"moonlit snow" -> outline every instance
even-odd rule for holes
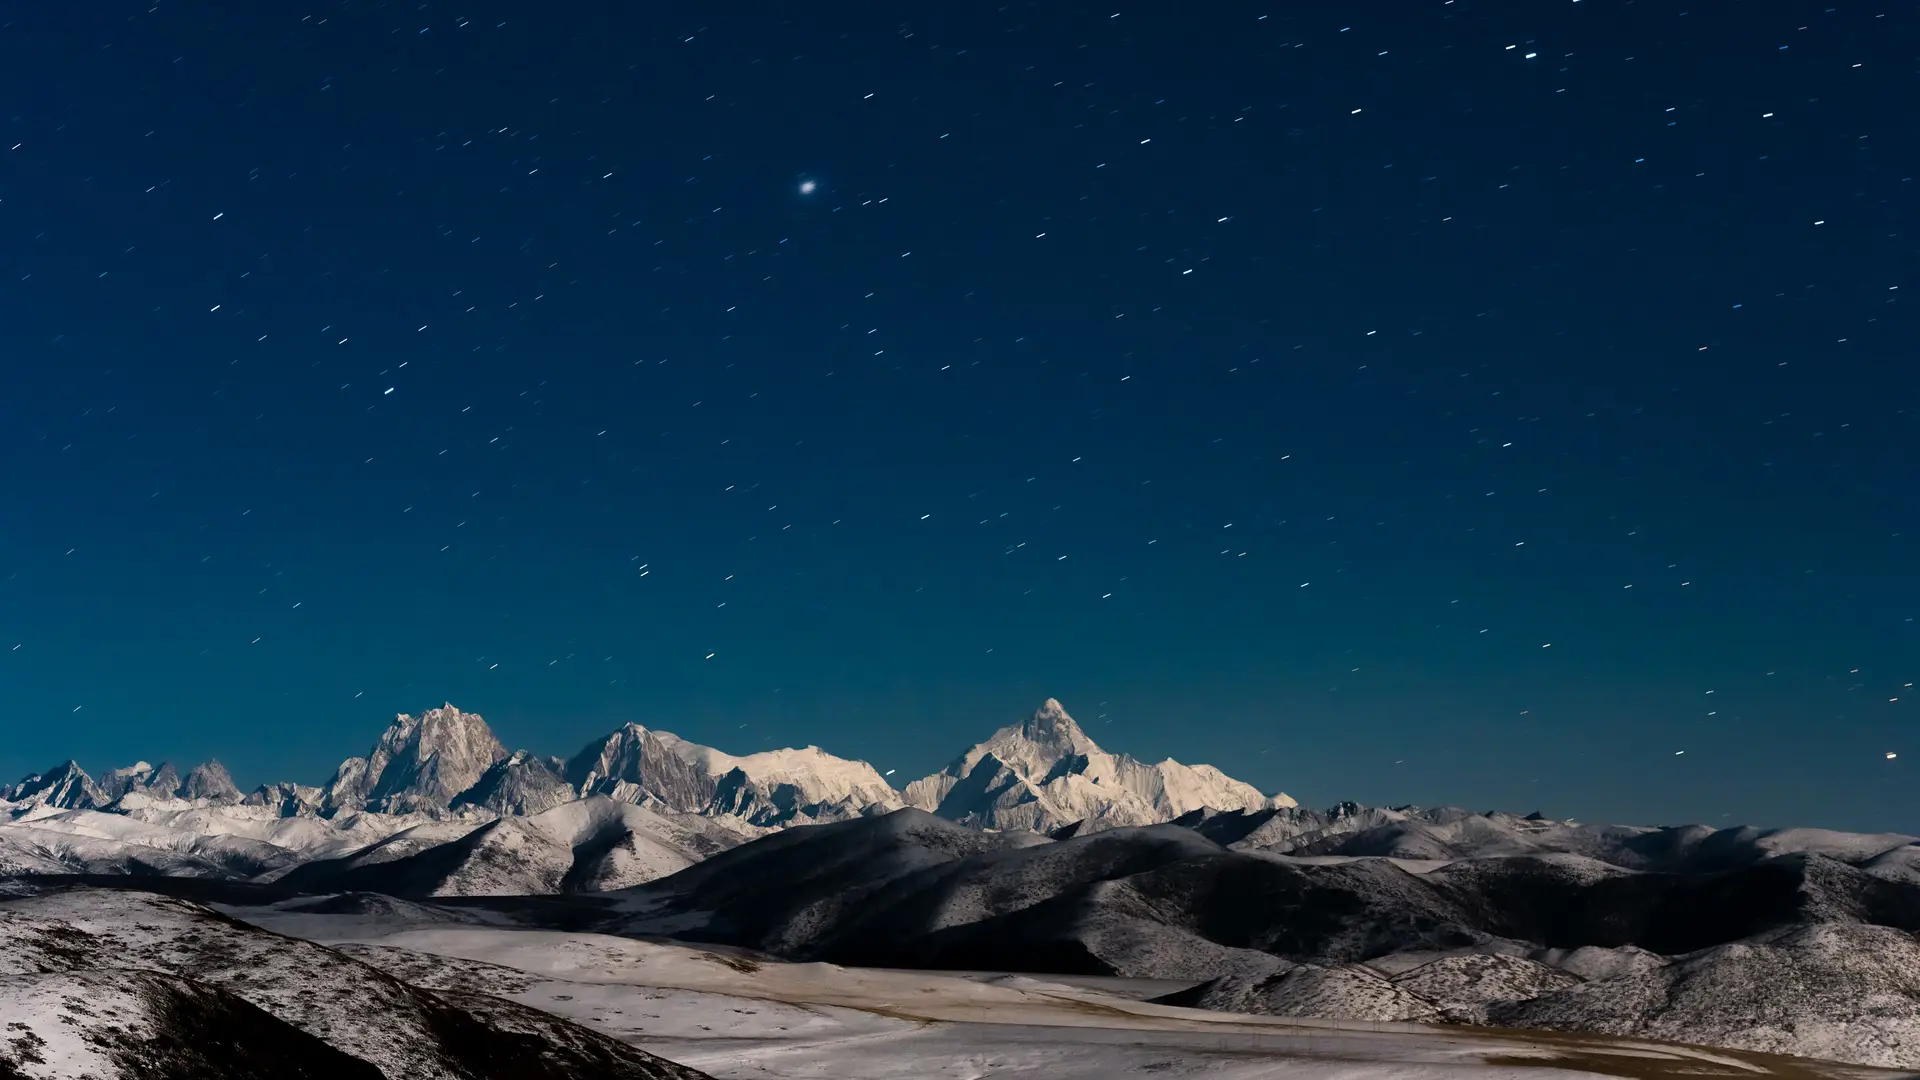
[[[187,770],[141,762],[93,778],[72,761],[1,789],[0,916],[0,1012],[20,1026],[0,1038],[0,1061],[28,1076],[241,1076],[178,1037],[197,1023],[246,1024],[257,1042],[232,1050],[249,1062],[367,1062],[389,1077],[474,1075],[441,1029],[540,1047],[551,1077],[701,1075],[619,1049],[634,1046],[714,1076],[891,1078],[1319,1075],[1331,1058],[1414,1078],[1550,1058],[1557,1068],[1617,1073],[1621,1055],[1660,1074],[1767,1073],[1763,1052],[1895,1068],[1920,1065],[1920,840],[1801,829],[1615,826],[1450,808],[1303,807],[1204,765],[1150,764],[1102,748],[1051,699],[1025,721],[1003,727],[934,774],[896,789],[872,766],[812,746],[737,756],[632,722],[563,757],[505,748],[478,715],[449,706],[395,718],[366,755],[347,759],[325,784],[273,783],[242,795],[216,761]],[[1633,1040],[1715,1045],[1718,1052],[1660,1049]],[[175,1073],[126,1073],[133,1060],[162,1062]]]

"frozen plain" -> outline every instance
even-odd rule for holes
[[[230,908],[228,913],[266,929],[323,943],[420,987],[492,994],[563,1017],[724,1080],[986,1080],[990,1078],[1093,1080],[1139,1076],[1312,1080],[1566,1077],[1570,1074],[1637,1078],[1785,1078],[1789,1080],[1890,1080],[1913,1073],[1628,1039],[1404,1024],[1302,1020],[1176,1008],[1135,1000],[1166,988],[1120,980],[1055,981],[1042,977],[884,970],[770,961],[728,950],[598,935],[445,922],[429,909],[331,916],[263,908]]]

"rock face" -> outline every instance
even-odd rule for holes
[[[145,805],[155,801],[177,800],[221,804],[239,804],[245,801],[226,769],[216,758],[195,766],[183,779],[171,761],[155,767],[144,761],[108,771],[96,785],[98,805],[109,809],[133,803]]]
[[[1080,830],[1163,823],[1195,811],[1255,811],[1294,807],[1294,800],[1283,794],[1267,795],[1208,766],[1187,766],[1170,759],[1154,765],[1102,750],[1073,720],[1058,701],[1050,698],[1026,722],[1003,728],[965,753],[943,771],[910,784],[903,793],[906,804],[975,827],[1051,832],[1070,827]]]
[[[67,810],[96,808],[107,801],[107,795],[75,761],[70,760],[44,773],[32,775],[14,785],[0,790],[0,797],[15,805],[16,813],[39,807]]]
[[[625,802],[639,802],[651,798],[676,811],[703,812],[712,802],[716,788],[715,778],[674,752],[662,734],[630,722],[619,729],[583,747],[565,766],[564,777],[582,796],[603,795]]]
[[[684,870],[708,856],[743,842],[749,837],[704,817],[594,797],[561,804],[530,816],[502,816],[453,839],[397,852],[407,834],[338,859],[312,861],[278,878],[278,884],[308,892],[372,892],[404,897],[507,895],[538,895],[605,891],[642,884]]]
[[[449,704],[416,716],[399,714],[366,758],[350,758],[343,762],[325,789],[321,802],[322,812],[369,810],[382,813],[402,813],[446,808],[456,796],[473,786],[492,765],[509,755],[478,714],[466,713]]]
[[[601,795],[627,802],[653,801],[682,812],[736,817],[759,827],[810,821],[842,820],[869,812],[896,809],[901,805],[898,793],[866,762],[839,758],[816,747],[777,750],[738,757],[631,723],[586,746],[567,763],[564,777],[582,796]]]
[[[296,817],[317,814],[325,794],[324,789],[317,787],[288,782],[264,784],[247,794],[243,801],[243,805],[275,808],[281,817]]]
[[[180,782],[178,773],[170,763],[164,763],[157,768],[145,761],[138,761],[134,765],[111,770],[99,780],[99,788],[105,800],[111,802],[129,793],[156,793],[169,798]]]
[[[504,815],[531,815],[575,799],[577,791],[560,775],[565,764],[558,759],[538,757],[521,749],[490,766],[475,784],[455,797],[449,807],[456,811],[468,807],[476,807]]]
[[[174,794],[179,798],[191,801],[205,800],[220,803],[240,803],[244,799],[225,767],[216,758],[194,767],[177,786]]]

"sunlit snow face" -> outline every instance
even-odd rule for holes
[[[799,186],[799,192],[804,195],[811,194],[817,189],[817,182],[810,179],[801,182]]]

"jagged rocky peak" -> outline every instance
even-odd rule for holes
[[[39,806],[65,810],[95,808],[106,801],[104,792],[76,762],[71,759],[45,772],[31,775],[18,783],[0,790],[0,797],[16,805],[16,810]]]
[[[101,808],[124,811],[134,805],[150,805],[153,801],[180,800],[222,804],[243,803],[244,798],[224,766],[215,758],[194,767],[183,779],[172,762],[164,762],[157,768],[144,761],[109,771],[99,782]]]
[[[1066,752],[1082,752],[1100,749],[1070,715],[1058,699],[1048,698],[1021,726],[1021,735],[1028,740]]]
[[[263,784],[245,796],[243,805],[270,807],[281,817],[297,817],[316,813],[320,810],[325,791],[319,787],[287,782],[280,782],[272,784]]]
[[[192,768],[185,778],[177,785],[173,794],[182,799],[210,801],[220,803],[240,803],[243,797],[225,766],[216,759],[210,759]]]
[[[177,769],[168,761],[156,767],[142,759],[132,765],[110,770],[101,777],[97,784],[103,805],[117,800],[128,794],[148,795],[161,798],[172,798],[181,782]]]
[[[517,750],[507,757],[493,763],[473,786],[458,794],[449,805],[457,810],[472,806],[505,815],[531,815],[575,799],[578,792],[560,775],[566,764],[556,757],[542,757],[525,750]]]
[[[156,797],[169,798],[174,796],[182,784],[182,779],[176,767],[169,761],[165,761],[148,776],[141,789],[148,794]]]
[[[110,770],[99,779],[98,785],[107,799],[116,799],[130,790],[143,790],[154,774],[155,767],[146,761],[141,759],[132,765]]]
[[[869,763],[838,758],[816,747],[768,751],[739,757],[659,731],[630,723],[587,745],[567,763],[564,776],[583,797],[597,794],[628,802],[651,801],[684,812],[741,817],[754,824],[770,826],[859,816],[869,807],[898,808],[899,796]]]
[[[367,810],[385,813],[446,810],[455,796],[473,786],[493,764],[509,755],[479,714],[462,712],[450,703],[417,716],[398,714],[367,757],[344,760],[326,788],[321,807],[328,812]]]
[[[687,812],[705,812],[715,796],[716,778],[675,752],[661,734],[631,721],[607,735],[588,743],[565,764],[563,777],[584,797],[598,793],[620,801],[637,803],[651,798],[670,808]]]
[[[78,762],[69,760],[43,773],[36,773],[1,791],[0,796],[23,809],[40,805],[57,809],[91,809],[106,800],[104,793]]]

